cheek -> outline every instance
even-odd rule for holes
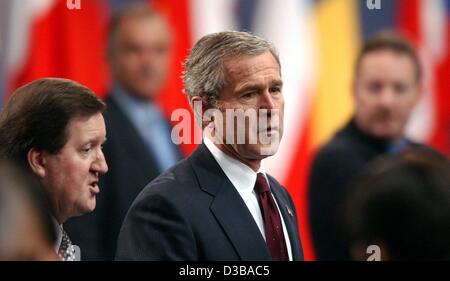
[[[407,100],[407,101],[403,103],[402,108],[403,109],[402,112],[405,112],[403,113],[408,114],[413,111],[414,108],[416,103],[415,100],[411,99]]]
[[[61,174],[64,175],[63,180],[67,180],[69,184],[75,185],[79,185],[83,184],[86,180],[89,174],[89,165],[88,165],[82,161],[72,161],[74,162],[67,163],[64,167],[64,172],[61,172]]]
[[[355,105],[359,113],[359,115],[368,118],[372,118],[370,117],[379,111],[378,106],[377,106],[375,101],[371,101],[366,98],[361,98],[363,99],[359,99]]]
[[[133,71],[137,71],[139,63],[137,59],[137,56],[133,55],[129,55],[126,57],[124,56],[121,61],[122,71],[123,74],[126,75],[131,76]]]

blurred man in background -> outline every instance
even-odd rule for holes
[[[71,243],[69,236],[63,228],[63,224],[70,218],[91,212],[96,208],[96,196],[99,192],[99,176],[108,170],[102,150],[102,145],[106,139],[105,123],[102,115],[105,105],[91,90],[73,81],[65,79],[46,78],[34,81],[20,88],[14,92],[12,97],[2,111],[0,117],[0,154],[4,157],[18,163],[37,177],[50,203],[54,225],[57,232],[57,239],[55,247],[61,259],[67,261],[80,260],[80,249]]]
[[[383,32],[366,41],[356,61],[353,95],[355,106],[355,112],[353,117],[345,127],[336,133],[332,139],[320,149],[313,163],[310,177],[309,198],[309,206],[310,223],[317,256],[318,260],[342,260],[349,259],[349,247],[343,240],[337,224],[337,209],[349,184],[359,172],[363,169],[365,164],[377,156],[387,153],[396,153],[406,148],[420,146],[405,137],[404,129],[414,107],[420,98],[422,71],[417,54],[408,42],[391,33]]]
[[[352,258],[358,260],[367,260],[372,252],[367,253],[367,249],[372,245],[378,247],[379,260],[414,260],[418,261],[441,260],[450,261],[450,205],[450,163],[447,159],[429,151],[416,149],[417,150],[406,150],[395,156],[390,155],[381,158],[368,165],[356,185],[350,188],[343,210],[343,225],[346,232]]]
[[[155,101],[168,75],[172,35],[169,26],[164,18],[144,4],[133,4],[118,11],[112,18],[109,34],[108,58],[113,80],[113,87],[106,101],[108,106],[105,115],[108,133],[108,140],[103,149],[109,166],[109,173],[100,179],[103,192],[99,200],[96,212],[73,221],[67,227],[76,242],[85,249],[84,258],[91,260],[113,260],[119,229],[131,203],[147,183],[178,161],[181,157],[179,149],[171,140],[171,128]]]
[[[59,260],[53,246],[56,241],[56,235],[50,215],[50,211],[48,203],[33,176],[27,174],[9,162],[3,161],[0,164],[0,261],[5,260],[37,261],[48,260]]]

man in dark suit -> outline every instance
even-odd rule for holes
[[[366,164],[378,156],[388,153],[396,153],[408,147],[422,146],[405,137],[404,129],[414,107],[420,97],[421,81],[421,69],[417,55],[408,42],[391,33],[381,33],[368,40],[363,47],[357,59],[353,89],[356,109],[353,117],[344,128],[337,132],[333,138],[319,150],[314,160],[310,176],[309,205],[310,224],[317,257],[320,260],[350,260],[350,250],[340,227],[340,207],[349,185],[364,168]]]
[[[199,40],[193,48],[186,62],[184,75],[185,91],[190,101],[197,119],[205,133],[204,141],[190,157],[180,162],[150,183],[137,197],[127,215],[120,232],[116,260],[247,260],[276,261],[302,260],[303,256],[294,204],[288,192],[274,179],[265,173],[261,160],[276,153],[283,131],[283,112],[284,104],[279,59],[272,45],[265,40],[244,32],[221,32],[208,35]]]
[[[84,260],[113,260],[116,249],[117,236],[124,218],[132,202],[147,183],[178,161],[181,157],[178,147],[172,142],[170,134],[170,125],[154,101],[164,83],[168,71],[171,41],[171,33],[168,25],[164,18],[143,4],[133,4],[118,11],[112,18],[109,35],[108,57],[113,77],[114,85],[107,99],[107,109],[104,115],[109,136],[104,146],[105,156],[109,164],[109,174],[102,177],[100,183],[102,191],[98,198],[98,205],[96,211],[88,216],[73,221],[66,227],[73,238],[84,250]]]

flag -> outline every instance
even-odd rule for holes
[[[407,127],[407,134],[412,138],[418,141],[426,143],[439,150],[448,156],[450,155],[450,87],[448,81],[450,74],[450,0],[435,0],[431,1],[419,0],[412,0],[410,1],[400,0],[398,4],[398,16],[397,29],[407,37],[415,46],[419,53],[422,66],[424,70],[423,85],[423,91],[421,99],[418,105],[412,115]]]
[[[351,116],[353,112],[351,85],[355,57],[363,39],[378,30],[388,28],[400,31],[417,46],[424,69],[424,93],[407,126],[407,135],[416,140],[427,144],[450,156],[450,89],[447,80],[450,75],[450,0],[414,0],[380,1],[380,10],[368,9],[367,1],[347,0],[285,0],[281,1],[267,0],[142,0],[161,12],[167,19],[174,34],[174,40],[170,75],[157,100],[169,120],[176,109],[191,110],[187,98],[182,91],[183,86],[181,78],[182,66],[193,44],[201,37],[209,33],[227,30],[237,30],[250,31],[273,42],[280,54],[284,84],[285,110],[285,132],[278,153],[265,161],[266,170],[287,187],[296,205],[303,248],[306,260],[314,260],[315,256],[308,221],[308,177],[311,162],[316,152]],[[63,77],[75,80],[89,87],[103,98],[110,86],[105,59],[106,33],[111,7],[125,5],[128,1],[112,0],[80,0],[80,9],[67,7],[67,0],[6,0],[0,2],[1,8],[8,9],[7,34],[0,46],[5,46],[5,58],[0,61],[5,75],[8,93],[27,82],[42,77]],[[195,142],[181,145],[184,156],[189,155],[196,147]],[[192,112],[189,123],[195,128]],[[194,129],[189,132],[193,139]],[[179,120],[172,120],[175,126]],[[379,15],[385,16],[381,21]]]
[[[8,94],[22,85],[36,79],[44,77],[62,77],[72,79],[90,88],[101,97],[105,95],[109,82],[106,65],[105,46],[105,40],[107,24],[107,9],[102,0],[82,1],[79,9],[70,6],[66,0],[24,0],[22,1],[11,1],[9,26],[6,53],[7,60],[6,65],[7,70]]]

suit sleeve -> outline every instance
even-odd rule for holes
[[[140,260],[163,261],[175,261],[196,260],[198,255],[196,249],[195,240],[191,229],[188,223],[181,213],[168,199],[161,195],[157,194],[145,196],[143,200],[137,200],[130,210],[124,222],[119,235],[116,256],[116,260]]]

